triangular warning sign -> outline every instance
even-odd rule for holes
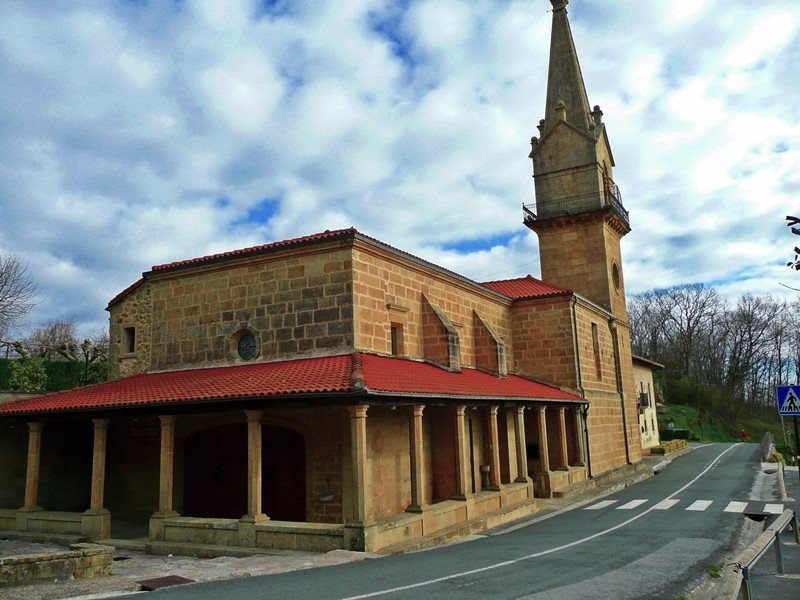
[[[793,388],[789,388],[787,395],[781,408],[781,412],[800,412],[800,400],[795,393]]]

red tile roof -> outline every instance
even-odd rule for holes
[[[568,288],[546,283],[528,274],[526,277],[503,280],[484,282],[480,284],[487,288],[505,295],[515,300],[553,297],[570,295],[574,292]]]
[[[126,297],[144,283],[144,278],[142,277],[122,291],[109,301],[106,310],[107,310],[119,302]]]
[[[354,235],[358,231],[354,228],[334,230],[327,230],[323,232],[305,236],[230,251],[153,266],[152,271],[159,272],[187,266],[207,263],[230,258],[235,258],[274,251],[280,249],[304,244]]]
[[[406,359],[359,353],[332,356],[298,359],[274,362],[137,375],[111,382],[14,401],[0,406],[0,416],[26,415],[39,413],[101,410],[210,401],[249,400],[280,396],[285,397],[340,393],[408,396],[413,395],[470,399],[511,399],[565,401],[583,401],[578,395],[515,375],[503,378],[473,369],[464,369],[457,374],[433,365]]]

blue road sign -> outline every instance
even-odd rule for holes
[[[777,386],[777,393],[779,415],[800,415],[800,385],[795,386]]]

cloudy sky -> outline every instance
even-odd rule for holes
[[[371,0],[0,1],[0,249],[24,257],[40,288],[39,303],[29,324],[49,318],[75,318],[83,332],[106,325],[105,303],[153,264],[351,225],[368,234],[481,281],[539,273],[536,237],[522,225],[521,203],[533,202],[529,142],[543,113],[551,14],[548,0]],[[800,277],[785,267],[795,241],[784,225],[783,216],[800,212],[800,75],[800,1],[790,0],[573,0],[568,8],[591,103],[602,106],[617,164],[615,174],[634,230],[623,240],[628,293],[685,282],[705,282],[727,293],[789,293],[780,283],[800,287]]]

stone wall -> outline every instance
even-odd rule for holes
[[[423,295],[444,314],[457,333],[460,345],[460,362],[462,366],[475,367],[476,328],[473,312],[477,312],[480,317],[506,344],[507,369],[512,370],[510,302],[476,285],[447,276],[433,269],[362,243],[357,243],[353,252],[353,282],[355,323],[355,345],[356,349],[387,354],[391,353],[390,329],[393,322],[401,325],[403,334],[403,354],[415,358],[426,357],[424,322],[425,309]]]
[[[39,581],[63,580],[72,578],[83,579],[112,575],[112,564],[113,548],[94,544],[83,543],[71,545],[68,551],[33,554],[0,558],[0,586],[9,585],[17,585]]]
[[[516,366],[520,373],[561,386],[573,389],[577,388],[577,379],[575,370],[574,339],[572,328],[571,298],[565,297],[550,299],[516,303],[512,309],[513,355]]]
[[[238,262],[150,274],[142,286],[111,309],[111,379],[147,370],[163,370],[195,366],[237,364],[242,362],[237,353],[236,343],[243,332],[248,331],[256,336],[259,343],[259,360],[272,360],[353,347],[353,327],[351,253],[349,249],[322,247],[311,252],[292,251],[267,257],[252,257]],[[126,326],[136,326],[136,353],[129,355],[122,355],[123,331]]]
[[[388,407],[371,406],[368,411],[366,428],[369,459],[369,472],[367,476],[372,480],[372,497],[369,505],[371,510],[368,519],[375,520],[403,512],[411,503],[411,482],[409,414],[407,407],[400,407],[394,410]]]

